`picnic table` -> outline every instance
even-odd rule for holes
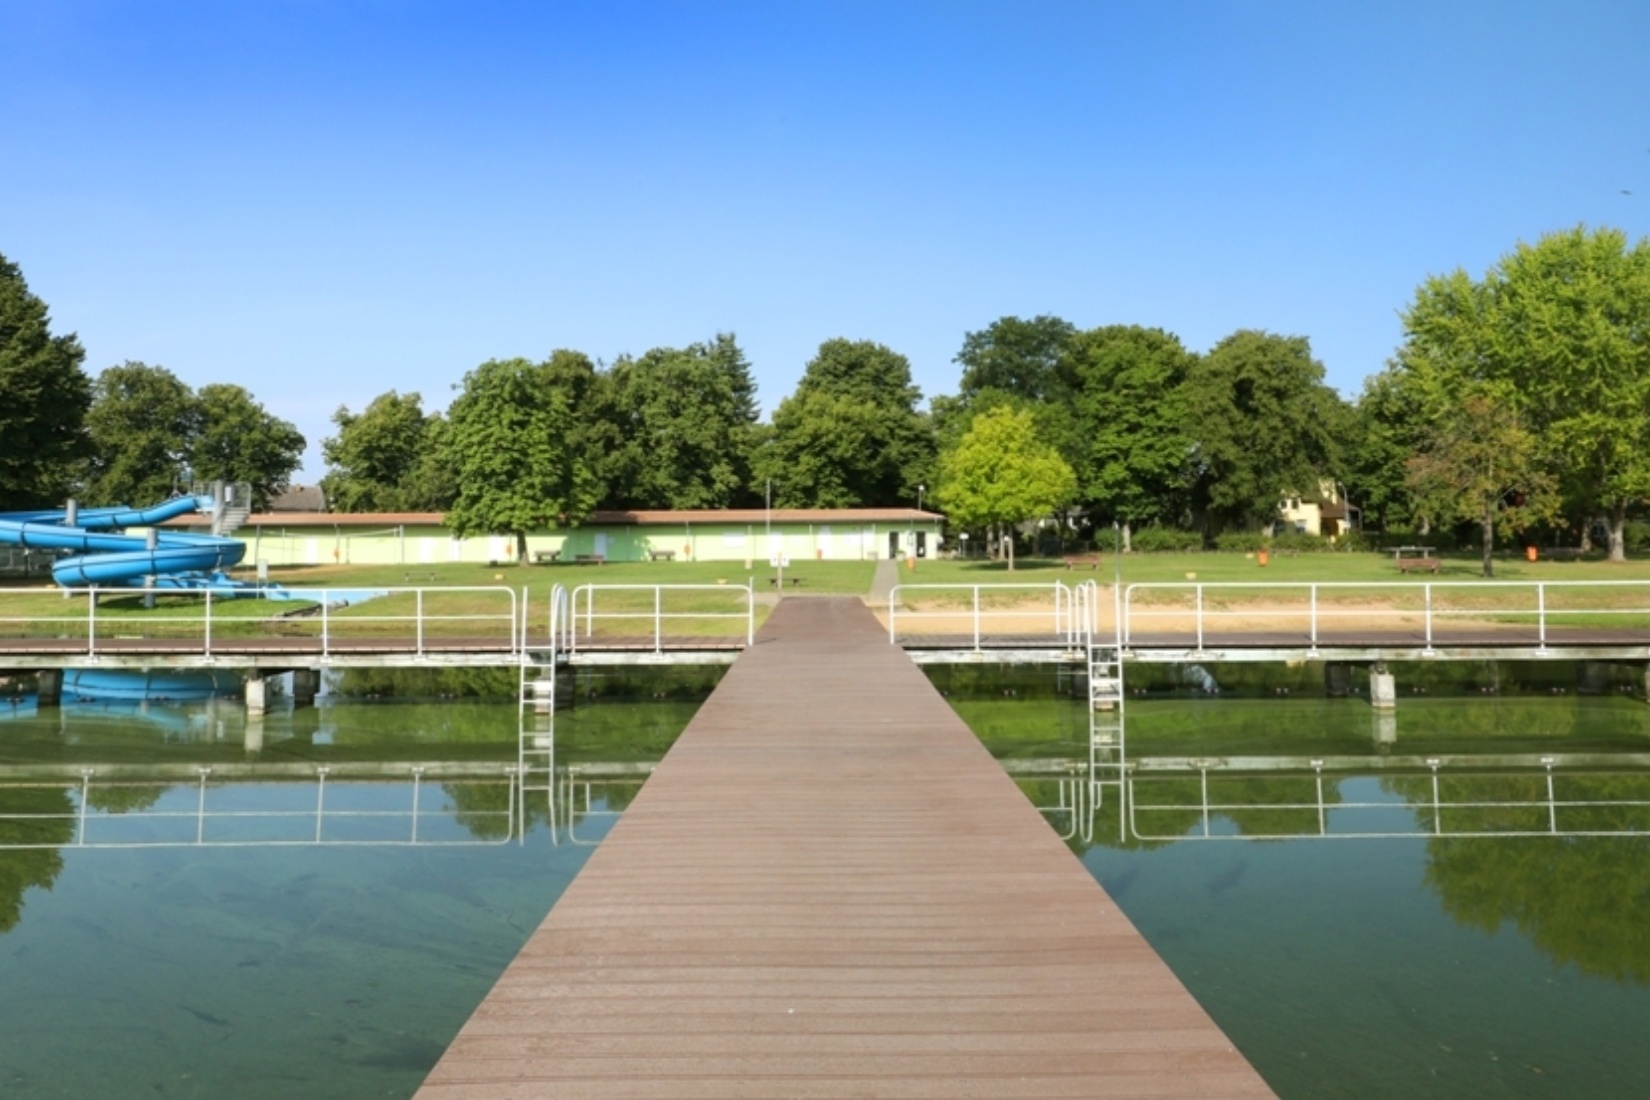
[[[804,582],[801,576],[794,576],[783,577],[784,582],[789,586],[794,588],[799,586]],[[769,576],[768,583],[772,586],[779,586],[780,578],[776,576]]]
[[[553,563],[559,561],[561,554],[561,550],[542,550],[534,552],[533,559],[536,564],[544,564]]]
[[[1440,562],[1434,555],[1435,548],[1430,546],[1402,546],[1394,549],[1394,562],[1402,574],[1413,572],[1429,572],[1435,574],[1439,572]]]

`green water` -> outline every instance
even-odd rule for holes
[[[179,707],[78,704],[38,713],[27,700],[0,713],[0,844],[45,846],[0,851],[0,1097],[409,1097],[575,873],[640,783],[639,777],[599,778],[602,763],[658,759],[712,685],[704,676],[649,683],[645,692],[617,677],[583,677],[580,698],[604,702],[563,711],[557,722],[558,756],[598,773],[552,816],[546,794],[530,802],[525,837],[512,822],[505,768],[516,761],[515,705],[461,697],[487,684],[351,676],[316,708],[271,713],[251,726],[233,700]],[[316,769],[327,766],[323,845],[315,845]],[[414,764],[422,766],[418,844],[410,845]],[[451,691],[447,699],[384,701],[406,689]],[[211,766],[203,823],[196,766]],[[92,769],[83,846],[81,770]]]
[[[177,708],[80,704],[38,714],[26,703],[0,711],[0,816],[0,843],[44,846],[0,852],[0,1096],[408,1097],[692,714],[715,677],[657,673],[581,677],[556,725],[557,760],[583,777],[556,806],[530,804],[525,837],[512,822],[503,769],[515,761],[516,708],[475,696],[513,688],[512,678],[350,675],[317,708],[273,713],[250,725],[233,700]],[[1123,751],[1135,768],[1136,828],[1122,815],[1115,782],[1092,812],[1049,811],[1050,822],[1273,1087],[1286,1097],[1640,1097],[1650,1066],[1650,807],[1650,714],[1637,671],[1550,665],[1529,669],[1468,666],[1401,671],[1398,715],[1380,719],[1361,697],[1326,698],[1321,668],[1213,670],[1219,691],[1177,672],[1132,678]],[[1089,752],[1089,712],[1054,672],[942,668],[934,679],[1039,806],[1058,806]],[[1441,760],[1438,782],[1450,831],[1534,831],[1546,827],[1544,755],[1553,758],[1561,827],[1644,834],[1589,837],[1433,837],[1433,759]],[[419,846],[408,845],[413,766],[421,766]],[[313,845],[318,768],[326,766],[324,840]],[[1251,840],[1254,835],[1316,833],[1321,783],[1327,839]],[[75,842],[189,842],[200,828],[207,845],[107,848]],[[1217,811],[1202,840],[1204,778]],[[1402,838],[1352,839],[1345,834],[1397,828]],[[204,765],[209,820],[197,818]],[[1320,778],[1309,761],[1335,761]]]
[[[1284,1097],[1641,1097],[1650,1072],[1650,805],[1650,719],[1639,671],[1548,665],[1531,669],[1464,666],[1412,677],[1394,719],[1379,719],[1361,698],[1325,698],[1321,668],[1215,671],[1215,695],[1168,675],[1135,679],[1147,692],[1129,698],[1124,735],[1128,760],[1136,762],[1136,799],[1180,808],[1136,817],[1170,840],[1142,840],[1120,811],[1118,786],[1110,783],[1092,816],[1053,811],[1050,820],[1154,947],[1273,1087]],[[936,681],[996,755],[1020,770],[1087,753],[1088,715],[1050,672],[935,672]],[[1537,832],[1549,826],[1543,756],[1562,762],[1554,777],[1560,829],[1626,833],[1614,836],[1426,836],[1435,825],[1430,760],[1439,760],[1442,800],[1473,805],[1442,811],[1449,832]],[[1209,762],[1211,800],[1237,809],[1211,815],[1211,839],[1202,839],[1201,774],[1188,757]],[[1323,782],[1327,839],[1315,837],[1320,821],[1314,804],[1319,780],[1310,760],[1343,761]],[[1059,778],[1021,779],[1035,805],[1059,806]],[[1222,762],[1239,757],[1272,769],[1231,772]],[[1398,829],[1414,835],[1353,840],[1345,834]],[[1247,835],[1295,833],[1297,840],[1247,840]],[[1094,831],[1087,841],[1075,825],[1084,815]]]

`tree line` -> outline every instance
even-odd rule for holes
[[[1370,527],[1434,538],[1472,531],[1489,571],[1495,537],[1582,540],[1601,530],[1612,558],[1625,557],[1627,523],[1650,493],[1650,245],[1612,229],[1573,228],[1518,246],[1477,279],[1460,270],[1425,280],[1403,312],[1403,343],[1351,402],[1332,389],[1306,337],[1240,329],[1199,354],[1164,329],[1120,324],[1083,330],[1058,316],[1004,317],[962,337],[957,392],[923,404],[906,357],[872,340],[827,339],[766,423],[761,420],[750,364],[733,335],[602,363],[577,350],[557,350],[543,360],[490,360],[465,374],[445,412],[425,410],[420,393],[382,393],[358,413],[341,407],[323,447],[326,495],[335,511],[444,511],[456,533],[515,534],[579,522],[596,510],[913,506],[924,493],[963,530],[1011,533],[1025,520],[1046,516],[1065,539],[1111,534],[1156,545],[1203,545],[1235,532],[1270,531],[1284,499],[1344,492]],[[10,500],[58,498],[66,481],[97,497],[136,496],[185,470],[213,477],[236,461],[266,493],[295,470],[303,439],[236,387],[208,386],[195,395],[163,369],[128,363],[86,383],[73,337],[52,337],[14,266],[3,266],[0,280],[0,489]]]
[[[84,351],[74,335],[52,335],[47,305],[30,292],[17,265],[0,255],[0,510],[51,507],[73,497],[94,504],[148,504],[189,489],[194,481],[246,482],[252,486],[254,507],[266,507],[299,466],[306,440],[293,425],[268,413],[249,391],[239,385],[216,383],[194,390],[165,369],[131,361],[106,369],[94,380],[83,369]]]

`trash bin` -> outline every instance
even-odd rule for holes
[[[1256,558],[1259,566],[1263,567],[1267,566],[1269,559],[1269,550],[1262,549],[1257,552]]]
[[[1528,561],[1533,563],[1537,561],[1539,556],[1539,551],[1536,545],[1532,544],[1526,547],[1526,556]]]

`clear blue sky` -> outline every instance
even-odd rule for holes
[[[1424,276],[1462,266],[1477,275],[1519,241],[1583,222],[1650,234],[1650,5],[1643,1],[903,3],[425,3],[403,0],[203,3],[0,0],[0,246],[52,308],[56,331],[78,331],[93,372],[129,358],[166,366],[192,384],[240,382],[312,441],[303,481],[316,478],[332,411],[394,388],[444,408],[463,373],[485,359],[577,348],[603,360],[734,331],[752,361],[767,410],[789,393],[821,340],[873,338],[907,355],[925,395],[955,392],[962,335],[1004,315],[1056,314],[1082,327],[1124,322],[1165,327],[1199,351],[1240,327],[1307,336],[1341,392],[1353,397],[1399,342],[1398,314]]]

